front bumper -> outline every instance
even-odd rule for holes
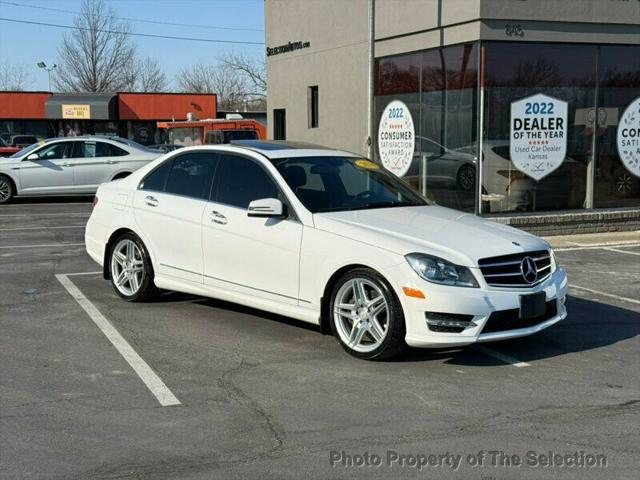
[[[504,288],[489,287],[483,282],[480,288],[455,287],[433,284],[420,278],[408,264],[401,264],[390,269],[386,272],[393,285],[402,304],[405,316],[406,332],[405,342],[412,347],[433,348],[463,346],[483,342],[502,340],[526,336],[541,331],[567,317],[565,302],[567,287],[567,277],[564,269],[558,268],[551,277],[544,282],[530,289]],[[534,293],[544,291],[547,302],[556,301],[556,315],[531,326],[487,333],[481,333],[492,312],[518,309],[520,305],[520,295]],[[459,333],[429,331],[425,311],[452,314],[469,315],[473,316],[470,326]],[[402,287],[419,288],[425,295],[425,300],[404,296]]]

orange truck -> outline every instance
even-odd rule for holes
[[[157,127],[166,130],[167,136],[167,143],[184,146],[208,144],[227,144],[234,140],[266,140],[266,127],[255,120],[249,119],[206,119],[208,120],[166,121],[157,122]]]

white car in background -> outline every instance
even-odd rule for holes
[[[0,204],[7,203],[15,196],[24,196],[93,194],[101,183],[125,177],[149,162],[162,155],[161,151],[150,149],[132,141],[115,137],[82,136],[50,139],[33,144],[7,158],[0,158]]]
[[[85,233],[86,252],[100,265],[119,296],[129,301],[146,301],[163,289],[222,299],[306,321],[332,330],[345,350],[358,358],[384,360],[400,352],[406,344],[417,347],[448,347],[526,336],[553,325],[565,317],[566,273],[557,266],[550,246],[537,236],[472,215],[430,204],[399,179],[373,162],[345,152],[275,142],[246,141],[228,146],[203,146],[182,148],[138,170],[123,180],[100,185]]]

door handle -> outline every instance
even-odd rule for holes
[[[226,217],[221,213],[217,211],[211,211],[210,215],[213,222],[223,225],[228,223],[228,221]]]
[[[108,164],[112,165],[110,164],[114,164],[117,162],[113,160],[105,160],[104,164],[105,163]]]
[[[68,162],[64,162],[61,164],[65,167],[68,167],[72,165]]]
[[[145,203],[150,206],[153,207],[154,207],[158,206],[159,202],[158,201],[155,197],[151,196],[146,196],[145,199]]]

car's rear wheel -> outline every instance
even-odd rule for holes
[[[625,168],[621,167],[614,172],[613,179],[614,194],[621,198],[627,198],[635,196],[640,188],[640,180],[632,176]]]
[[[358,268],[349,272],[340,279],[335,286],[332,293],[330,307],[332,330],[344,349],[355,357],[371,360],[381,360],[389,358],[401,352],[405,346],[404,338],[405,330],[404,317],[401,305],[394,292],[384,279],[372,269]]]
[[[130,233],[125,233],[114,242],[110,252],[110,276],[112,284],[117,294],[128,301],[139,302],[148,300],[157,295],[158,291],[153,282],[154,273],[148,252],[141,240],[136,236]]]
[[[0,175],[0,204],[4,204],[10,202],[15,194],[14,187],[12,181],[8,177],[4,175]]]
[[[466,164],[462,166],[458,171],[456,180],[459,188],[464,191],[469,191],[474,189],[476,180],[476,175],[475,166]]]

